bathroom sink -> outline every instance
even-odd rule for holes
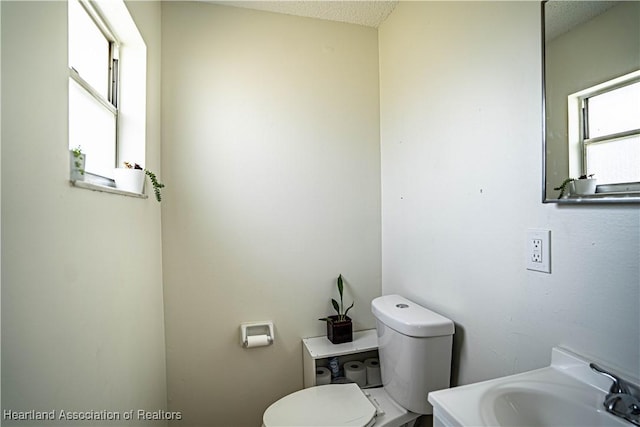
[[[602,404],[612,382],[591,370],[587,361],[565,349],[553,348],[551,366],[523,373],[469,385],[442,390],[430,393],[428,399],[434,408],[434,427],[449,426],[510,426],[514,427],[535,426],[615,426],[628,427],[633,425],[607,412]]]
[[[505,385],[496,387],[486,393],[481,399],[481,407],[482,417],[486,425],[494,425],[520,427],[539,426],[607,426],[628,425],[627,423],[608,414],[602,406],[601,397],[604,393],[597,393],[595,401],[592,395],[579,387],[561,386],[555,383],[543,382],[525,382],[516,386]]]

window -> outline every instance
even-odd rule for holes
[[[104,186],[113,187],[113,169],[124,161],[145,165],[146,129],[147,47],[128,9],[123,0],[68,0],[69,125],[69,149],[80,146],[86,155],[85,182],[92,184],[89,188],[105,191]]]
[[[632,83],[583,98],[583,119],[584,171],[587,175],[593,174],[597,176],[599,184],[609,184],[640,181],[640,80]]]
[[[80,0],[69,0],[68,5],[69,20],[68,29],[69,42],[68,51],[70,77],[69,82],[69,148],[81,146],[87,158],[85,168],[87,173],[107,178],[113,178],[113,169],[116,165],[119,114],[118,101],[119,81],[118,77],[119,57],[119,44],[105,21],[99,12],[91,3]]]
[[[569,139],[570,157],[572,173],[576,175],[595,175],[599,187],[598,192],[607,191],[605,185],[611,184],[609,191],[617,191],[615,184],[640,183],[640,75],[636,72],[569,96]]]

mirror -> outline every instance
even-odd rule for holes
[[[637,93],[632,94],[633,105],[624,109],[632,116],[640,118],[640,1],[610,1],[551,0],[542,2],[543,104],[543,203],[640,203],[640,178],[633,174],[640,174],[640,126],[634,121],[631,130],[613,132],[611,138],[606,141],[601,137],[590,137],[589,130],[593,121],[583,107],[587,105],[596,105],[595,101],[584,101],[587,91],[590,97],[624,86],[638,87]],[[605,146],[615,154],[610,169],[617,169],[617,162],[631,160],[632,179],[613,184],[605,180],[597,183],[596,194],[583,195],[574,189],[572,194],[560,197],[560,190],[554,190],[569,178],[577,178],[585,173],[583,165],[590,162],[586,172],[591,172],[596,158],[593,153]],[[624,140],[632,141],[622,151],[620,142]],[[568,183],[567,189],[579,185],[576,181]],[[602,142],[616,142],[608,145]]]

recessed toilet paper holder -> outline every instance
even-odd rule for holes
[[[241,340],[243,347],[247,348],[260,346],[264,346],[273,344],[275,335],[274,334],[274,327],[272,321],[261,321],[257,322],[245,322],[240,324],[241,334]]]

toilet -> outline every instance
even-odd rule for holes
[[[375,316],[378,341],[378,349],[383,387],[362,390],[355,384],[333,384],[311,387],[290,394],[273,403],[263,414],[263,427],[389,427],[412,426],[420,415],[432,413],[432,408],[426,399],[429,392],[446,388],[450,385],[451,356],[454,325],[452,321],[398,295],[387,295],[372,300],[372,312]]]

